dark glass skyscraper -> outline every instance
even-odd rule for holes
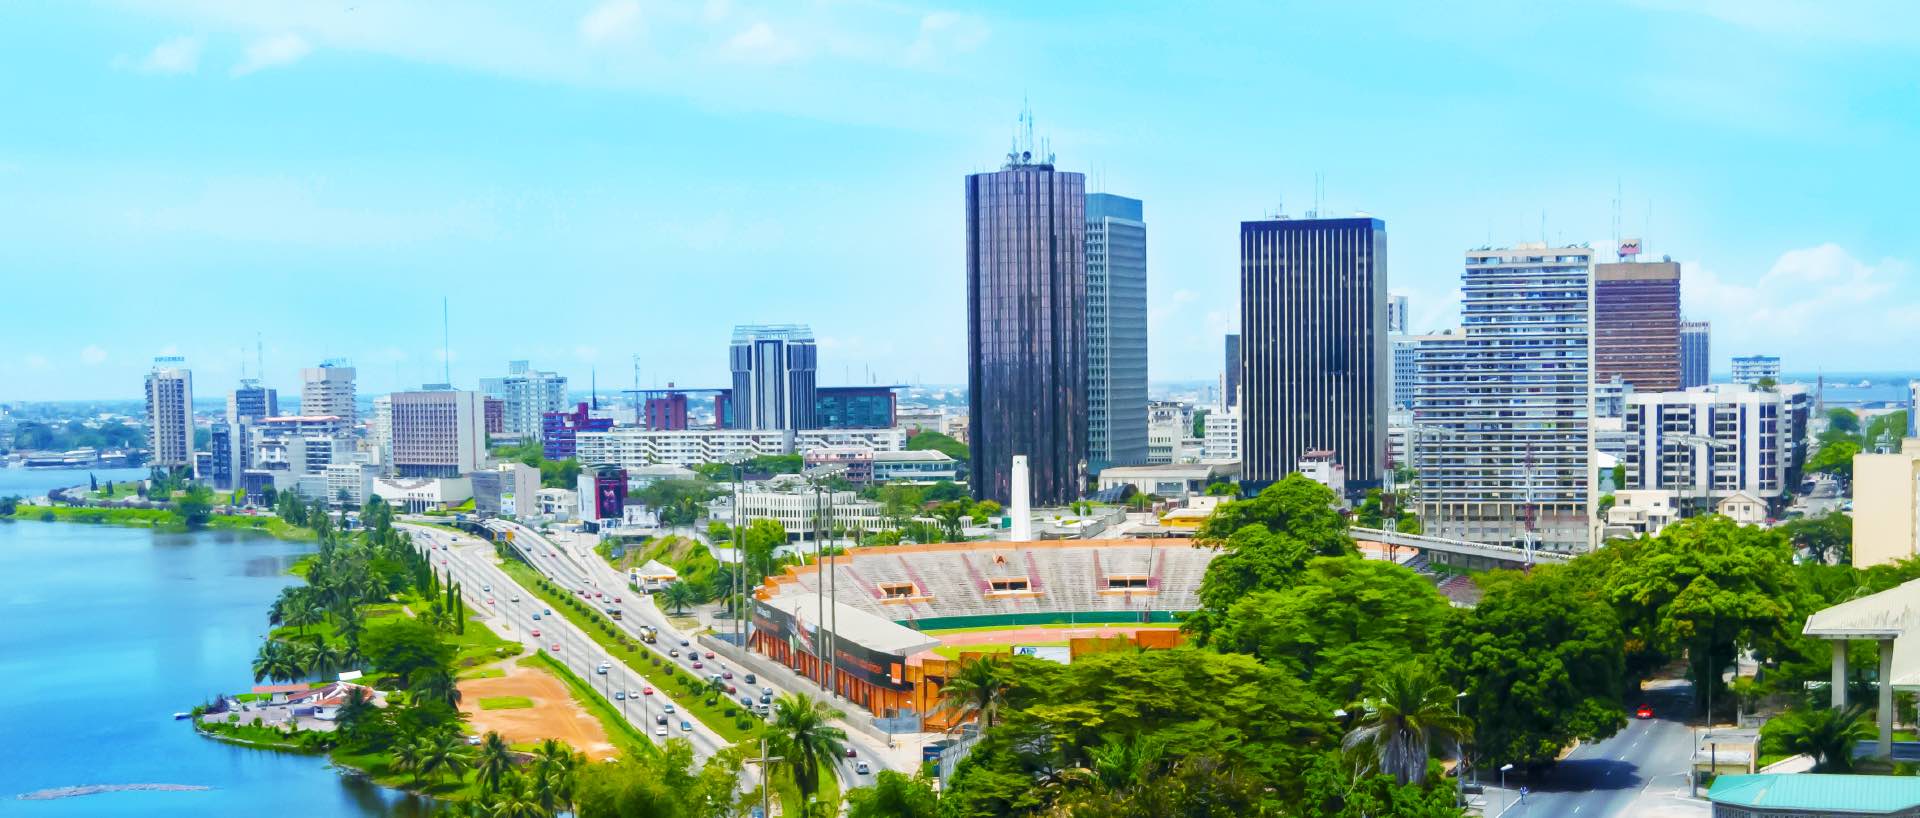
[[[1344,467],[1348,480],[1359,485],[1378,484],[1384,467],[1390,373],[1388,353],[1386,232],[1383,221],[1374,218],[1282,219],[1242,222],[1240,235],[1243,476],[1254,492],[1293,471],[1305,452],[1329,449]]]
[[[1682,321],[1680,329],[1681,389],[1707,385],[1710,381],[1710,323],[1706,321]]]
[[[1224,362],[1221,405],[1231,410],[1238,406],[1241,377],[1241,336],[1237,334],[1226,334],[1224,338]]]
[[[806,325],[745,325],[735,327],[730,346],[730,362],[733,388],[730,399],[735,413],[735,428],[762,430],[815,429],[817,349],[811,330]]]
[[[967,257],[971,487],[975,496],[1010,502],[1012,457],[1028,456],[1034,504],[1062,504],[1079,497],[1087,451],[1087,394],[1085,220],[1084,175],[1057,171],[1050,162],[1036,162],[1019,152],[999,171],[967,176]]]

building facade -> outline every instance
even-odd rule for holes
[[[804,325],[743,325],[734,328],[730,346],[732,389],[728,403],[733,420],[729,427],[756,430],[802,429],[815,427],[813,415],[817,388],[817,347],[811,329]]]
[[[234,452],[234,431],[232,425],[223,420],[215,420],[210,427],[208,457],[204,460],[206,468],[198,471],[199,478],[210,483],[213,489],[228,490],[233,488],[238,460]]]
[[[1230,409],[1238,407],[1242,371],[1241,348],[1241,336],[1237,334],[1227,334],[1224,338],[1224,353],[1221,404]]]
[[[1680,331],[1681,388],[1688,389],[1710,383],[1710,321],[1682,321]]]
[[[1851,558],[1854,567],[1861,568],[1894,563],[1920,554],[1920,439],[1908,438],[1897,453],[1858,453],[1853,458],[1853,494]]]
[[[724,463],[733,458],[804,453],[821,447],[859,446],[881,451],[904,450],[907,434],[901,429],[846,430],[760,430],[704,429],[677,431],[658,431],[625,427],[603,431],[584,431],[574,434],[575,455],[582,463],[608,463],[634,470],[650,465],[691,466],[708,463]]]
[[[1290,473],[1306,451],[1331,450],[1346,467],[1349,480],[1364,487],[1381,481],[1386,450],[1386,420],[1391,385],[1387,331],[1387,240],[1384,222],[1374,218],[1280,219],[1241,222],[1241,295],[1243,464],[1247,490],[1255,492]]]
[[[553,372],[533,370],[528,360],[510,361],[506,377],[480,379],[482,393],[501,402],[501,425],[503,433],[527,439],[538,439],[544,433],[543,418],[546,413],[564,411],[567,406],[568,378]]]
[[[1592,546],[1592,360],[1590,306],[1592,251],[1588,248],[1524,244],[1511,248],[1484,248],[1466,252],[1463,279],[1463,335],[1421,343],[1414,406],[1414,426],[1422,432],[1412,454],[1419,481],[1419,515],[1429,536],[1574,552]]]
[[[1674,508],[1681,517],[1711,512],[1718,503],[1740,492],[1774,505],[1790,490],[1789,471],[1796,454],[1788,395],[1737,385],[1719,385],[1672,392],[1633,392],[1626,397],[1624,428],[1627,443],[1621,461],[1626,470],[1626,489],[1672,491]]]
[[[1035,162],[1029,154],[1013,153],[1001,170],[966,177],[966,259],[968,307],[970,486],[975,497],[1010,503],[1012,462],[1016,454],[1029,457],[1033,504],[1060,505],[1079,497],[1084,489],[1087,454],[1087,393],[1085,219],[1085,186],[1083,174],[1057,171],[1050,161]]]
[[[145,401],[150,466],[166,468],[192,468],[194,464],[194,428],[192,410],[192,374],[181,357],[160,357],[154,359],[154,365],[145,380]]]
[[[543,415],[541,440],[544,458],[550,460],[563,460],[577,456],[576,436],[583,432],[607,431],[613,429],[613,419],[592,415],[587,404],[583,402],[577,404],[573,410],[548,412]]]
[[[1242,458],[1242,429],[1238,410],[1227,409],[1222,411],[1208,413],[1204,420],[1202,461],[1208,463],[1239,462]]]
[[[1680,335],[1681,273],[1679,263],[1665,261],[1604,263],[1594,265],[1594,375],[1596,381],[1606,381],[1616,376],[1639,392],[1670,392],[1682,389],[1682,361]]]
[[[597,522],[622,519],[627,491],[627,470],[614,465],[596,464],[583,468],[577,479],[577,494],[580,504],[580,519]]]
[[[1109,465],[1138,465],[1147,462],[1147,376],[1148,372],[1146,231],[1141,200],[1096,192],[1086,196],[1086,341],[1088,360],[1088,467],[1093,474]]]
[[[1388,298],[1387,331],[1390,335],[1395,334],[1411,334],[1408,324],[1408,297],[1403,294],[1396,294],[1390,293]]]
[[[358,424],[355,368],[338,361],[327,361],[316,367],[303,368],[300,412],[305,415],[327,415],[341,417],[349,428]]]
[[[844,386],[840,387],[818,387],[816,391],[814,418],[816,427],[822,429],[878,429],[891,428],[896,425],[896,386]]]
[[[1419,344],[1431,339],[1446,339],[1456,334],[1449,331],[1444,333],[1417,335],[1391,335],[1389,341],[1392,373],[1390,402],[1392,406],[1405,409],[1412,409],[1418,373]]]
[[[1781,373],[1781,361],[1777,356],[1754,355],[1750,356],[1737,356],[1732,359],[1732,374],[1734,383],[1750,385],[1759,383],[1763,379],[1777,381]]]
[[[401,477],[457,477],[474,471],[487,454],[484,426],[484,396],[475,391],[435,390],[427,391],[396,392],[391,395],[391,450],[394,473]]]

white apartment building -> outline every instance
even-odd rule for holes
[[[394,474],[401,477],[456,477],[474,471],[487,454],[484,420],[484,397],[479,392],[455,390],[392,392],[389,428],[391,461]]]
[[[1431,340],[1446,340],[1460,337],[1454,329],[1442,333],[1424,334],[1392,334],[1389,339],[1391,353],[1392,385],[1390,396],[1390,406],[1410,409],[1413,405],[1418,372],[1418,358],[1420,345]]]
[[[543,432],[543,415],[547,412],[561,412],[570,408],[567,401],[568,378],[553,372],[532,370],[527,360],[509,362],[509,374],[504,378],[481,378],[481,391],[488,397],[503,401],[502,421],[504,433],[526,440],[540,440]]]
[[[581,463],[617,465],[632,470],[651,465],[673,465],[689,467],[700,464],[726,462],[733,458],[799,453],[818,448],[861,446],[880,452],[904,450],[907,433],[902,429],[760,430],[739,429],[661,430],[619,428],[602,432],[580,432],[575,435],[576,457]]]
[[[363,507],[369,497],[374,496],[374,483],[378,478],[378,467],[369,464],[357,463],[339,463],[326,467],[324,474],[328,502],[340,502],[343,494],[348,504],[357,507]]]
[[[336,416],[343,420],[346,427],[350,428],[358,424],[356,401],[356,369],[336,361],[328,361],[317,367],[302,368],[301,413],[310,416]]]
[[[1796,452],[1788,395],[1735,384],[1718,384],[1676,392],[1628,393],[1623,428],[1625,443],[1620,462],[1625,466],[1627,490],[1671,490],[1680,517],[1712,512],[1719,502],[1740,493],[1774,504],[1791,488],[1787,478]]]
[[[382,395],[373,400],[373,419],[371,423],[370,436],[377,454],[376,460],[389,472],[392,467],[392,395]]]
[[[904,482],[918,484],[930,484],[942,481],[958,481],[958,463],[946,454],[932,450],[874,452],[871,456],[872,480],[877,483]]]
[[[763,482],[749,483],[741,493],[741,518],[748,522],[761,519],[771,519],[779,522],[786,531],[791,542],[812,541],[814,527],[822,509],[826,511],[824,526],[844,532],[854,531],[871,532],[886,529],[888,525],[883,516],[881,504],[863,499],[855,492],[816,492],[798,477],[785,477]],[[732,520],[732,495],[728,494],[713,501],[708,512],[713,519]]]
[[[1217,409],[1206,416],[1205,421],[1202,463],[1223,463],[1240,461],[1242,452],[1242,425],[1238,410]]]
[[[192,374],[181,357],[157,357],[145,383],[146,409],[151,466],[168,468],[191,467],[195,464],[192,383]]]
[[[1781,374],[1781,359],[1776,356],[1753,355],[1732,357],[1732,374],[1734,383],[1751,385],[1756,384],[1763,379],[1771,379],[1777,381]]]

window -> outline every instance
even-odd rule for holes
[[[915,586],[909,582],[883,582],[878,585],[885,598],[894,599],[907,598],[915,595]]]
[[[997,578],[990,580],[992,591],[998,593],[1024,591],[1029,590],[1029,580],[1025,578]]]
[[[1108,581],[1110,588],[1148,588],[1149,578],[1144,576],[1111,576]]]

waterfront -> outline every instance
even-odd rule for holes
[[[148,477],[149,470],[143,467],[111,469],[22,469],[0,468],[0,497],[15,496],[30,498],[45,495],[52,489],[88,485],[90,474],[103,483],[108,481],[121,482]]]
[[[322,756],[303,756],[232,746],[196,736],[190,724],[170,717],[216,693],[241,691],[251,683],[249,666],[265,627],[265,611],[280,588],[297,581],[286,569],[313,546],[248,533],[216,531],[173,533],[118,527],[21,521],[0,523],[0,614],[8,626],[0,632],[0,671],[11,687],[0,702],[0,734],[5,736],[8,760],[0,774],[0,813],[39,816],[185,816],[262,814],[407,818],[428,811],[418,799],[338,774]],[[203,791],[118,791],[49,800],[17,801],[19,795],[56,788],[134,784],[209,787]],[[71,473],[53,480],[54,486],[75,484]]]

